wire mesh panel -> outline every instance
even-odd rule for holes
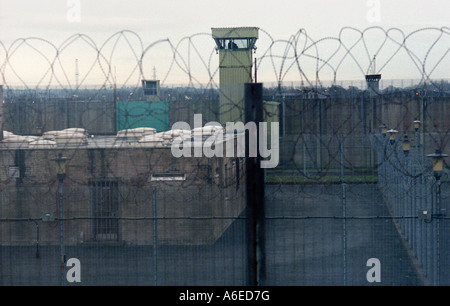
[[[401,143],[392,139],[388,140],[380,134],[373,136],[373,142],[378,152],[379,164],[379,182],[380,190],[386,202],[391,213],[395,219],[395,225],[405,241],[409,251],[417,263],[418,267],[422,272],[426,282],[435,285],[448,284],[448,279],[443,275],[441,267],[448,264],[440,255],[447,253],[447,242],[448,234],[443,229],[442,224],[446,229],[448,200],[441,187],[449,184],[445,181],[442,185],[441,179],[447,180],[448,174],[433,172],[431,166],[432,160],[423,154],[424,150],[424,145],[420,143],[417,134],[415,144],[412,148],[402,146],[405,142]]]
[[[378,283],[369,282],[368,273],[372,266],[368,264],[374,259],[380,262],[381,285],[424,285],[424,279],[398,227],[398,220],[409,219],[405,214],[393,215],[384,199],[376,177],[377,169],[360,169],[352,170],[347,162],[350,158],[345,156],[346,150],[352,142],[351,138],[337,137],[342,140],[336,151],[332,146],[327,148],[328,152],[337,152],[336,160],[342,160],[342,169],[331,169],[320,172],[314,169],[308,168],[308,177],[303,177],[298,169],[296,177],[293,171],[285,170],[284,177],[279,171],[274,177],[268,176],[270,183],[266,195],[266,209],[268,284],[297,285],[369,285]]]
[[[450,258],[450,191],[448,163],[426,157],[437,149],[448,153],[450,87],[447,80],[433,80],[432,74],[443,67],[449,50],[437,55],[450,35],[445,28],[420,29],[404,36],[404,41],[396,46],[388,31],[375,26],[362,31],[345,28],[340,33],[357,34],[354,42],[345,35],[313,41],[303,29],[286,40],[274,40],[266,30],[255,28],[219,28],[212,35],[196,34],[182,39],[177,45],[167,39],[145,45],[136,33],[121,30],[98,47],[79,45],[76,49],[93,52],[94,62],[84,79],[73,87],[64,69],[65,52],[78,43],[86,43],[88,36],[76,35],[59,46],[39,38],[24,38],[0,49],[0,72],[3,82],[0,92],[0,285],[135,285],[158,286],[253,285],[254,274],[259,285],[289,286],[308,285],[449,285]],[[38,52],[39,61],[50,64],[44,75],[33,82],[18,73],[15,53],[26,47]],[[365,42],[379,40],[368,35],[376,30],[395,47],[383,45],[376,52],[386,51],[385,62],[374,74],[368,74],[376,64]],[[245,84],[255,84],[267,71],[262,93],[252,108],[246,108]],[[380,73],[395,75],[407,65],[420,68],[417,76],[402,80],[383,81]],[[267,168],[258,176],[249,176],[248,169],[263,169],[249,158],[250,151],[264,162],[275,161],[276,166]],[[147,80],[148,68],[154,61],[167,68],[161,80]],[[112,76],[112,68],[125,62],[134,64],[130,75]],[[254,122],[237,122],[247,113],[257,113],[264,128]],[[345,71],[361,71],[358,81],[344,81]],[[430,48],[422,61],[416,55],[415,44]],[[321,52],[337,42],[338,50],[325,58]],[[268,139],[250,139],[252,124],[257,131]],[[115,52],[125,48],[132,50],[118,59]],[[248,153],[239,146],[247,134]],[[85,84],[90,77],[101,80],[100,84]],[[419,36],[438,34],[436,42]],[[223,123],[242,123],[242,129]],[[254,209],[254,199],[265,199],[256,203],[261,210]],[[260,189],[249,187],[261,182]],[[400,55],[411,61],[397,60]],[[69,281],[81,276],[81,281]]]
[[[93,216],[69,213],[70,205],[69,197],[74,197],[74,193],[82,194],[86,190],[97,188],[103,189],[107,186],[118,186],[114,183],[104,181],[76,190],[67,190],[66,215],[64,221],[64,246],[66,259],[76,258],[83,264],[81,269],[82,285],[206,285],[246,284],[246,260],[245,213],[232,217],[182,215],[178,216],[165,214],[164,193],[160,190],[155,198],[150,197],[150,202],[141,202],[143,206],[159,203],[158,216],[146,216],[128,217],[122,209],[119,215],[112,216],[102,211],[103,215],[99,217],[96,206],[98,198],[94,197],[86,209],[94,212]],[[62,246],[59,240],[59,218],[42,219],[36,218],[12,218],[4,219],[1,225],[2,246],[0,252],[1,275],[0,280],[2,285],[61,285],[61,277],[64,277],[63,285],[70,285],[65,279],[70,267],[61,264],[60,252]],[[56,204],[38,201],[33,204],[39,207],[51,206]],[[79,197],[79,201],[73,204],[82,206],[82,202],[90,200]],[[37,194],[39,190],[28,188],[28,194]],[[153,194],[151,189],[140,191],[146,194]],[[121,194],[119,197],[122,202],[126,201]],[[9,206],[2,201],[3,208]]]
[[[449,238],[450,225],[448,217],[448,213],[450,208],[450,185],[448,181],[447,181],[441,185],[441,204],[442,210],[447,218],[441,218],[439,225],[439,266],[438,270],[439,276],[439,284],[444,285],[450,284],[450,276],[444,271],[448,271],[450,267],[450,236]]]

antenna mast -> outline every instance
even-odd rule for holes
[[[376,74],[376,56],[375,54],[372,61],[373,65],[373,74]]]
[[[114,105],[116,105],[117,99],[117,85],[116,83],[117,79],[116,66],[114,66],[114,80],[113,91]]]
[[[75,62],[75,71],[76,85],[76,89],[78,89],[79,85],[79,74],[78,59],[76,59]]]

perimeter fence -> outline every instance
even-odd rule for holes
[[[205,140],[218,144],[224,131],[219,128],[204,128],[206,122],[221,122],[223,99],[231,100],[232,95],[220,85],[220,64],[211,34],[194,34],[175,43],[165,39],[145,45],[139,35],[130,31],[118,32],[99,45],[85,34],[74,35],[58,45],[45,39],[27,38],[0,44],[0,70],[3,88],[0,116],[3,138],[0,142],[0,285],[252,285],[254,250],[258,249],[259,285],[449,285],[447,272],[450,260],[448,160],[444,159],[439,181],[432,170],[433,160],[426,156],[437,151],[449,153],[449,119],[450,88],[447,71],[449,30],[444,27],[422,29],[406,34],[398,29],[369,28],[362,31],[343,27],[338,36],[313,40],[303,29],[286,39],[276,40],[261,28],[257,51],[247,50],[257,60],[246,73],[252,85],[257,79],[263,83],[262,102],[265,122],[279,122],[279,162],[276,168],[264,169],[264,199],[263,232],[256,241],[249,235],[254,217],[248,207],[248,156],[197,156],[176,158],[170,149],[176,139],[196,147],[195,135],[201,131]],[[141,81],[157,81],[155,65],[161,75],[159,91],[150,99]],[[393,140],[379,132],[383,123],[398,132]],[[408,74],[390,83],[384,76],[395,74],[405,68]],[[412,142],[408,154],[402,150],[405,133]],[[171,129],[173,124],[181,121],[189,125],[183,130]],[[344,82],[344,77],[356,71],[358,81]],[[244,100],[231,102],[244,114]],[[201,128],[194,126],[196,113],[202,115]],[[384,77],[378,84],[370,83],[370,75]],[[236,142],[234,135],[223,141]]]

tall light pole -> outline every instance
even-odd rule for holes
[[[60,249],[61,275],[61,284],[64,284],[64,275],[63,271],[66,261],[66,257],[64,243],[64,212],[63,189],[63,182],[65,178],[66,174],[66,164],[70,159],[63,156],[60,152],[57,157],[50,160],[55,161],[56,165],[57,178],[59,182],[57,200],[59,213],[60,225]]]
[[[388,126],[384,123],[379,126],[380,132],[383,137],[383,143],[384,159],[383,163],[380,164],[381,167],[382,165],[383,178],[382,183],[385,184],[387,180],[386,177],[387,173],[386,164],[387,159],[386,156],[387,152],[386,151],[387,149],[385,140],[388,128]]]
[[[405,179],[404,184],[406,180],[407,185],[411,188],[412,182],[410,164],[411,164],[409,156],[410,149],[411,147],[411,143],[407,134],[405,134],[403,139],[402,146],[403,151],[405,156],[405,163],[404,165],[406,174],[404,177]],[[412,203],[410,203],[407,199],[406,194],[405,196],[405,200],[403,204],[403,209],[405,217],[406,216],[408,216],[412,210]],[[408,241],[412,240],[410,235],[411,221],[412,220],[407,219],[402,221],[405,225],[405,230]],[[411,192],[409,188],[408,189],[407,193]]]
[[[420,138],[418,137],[419,133],[419,129],[421,125],[421,121],[420,121],[416,119],[416,120],[413,121],[413,125],[415,133],[414,141],[415,141],[417,149],[417,152],[422,152],[418,149],[421,147],[420,141]]]
[[[441,180],[440,180],[443,170],[444,158],[448,156],[447,154],[442,154],[438,148],[434,153],[426,156],[432,158],[433,170],[434,175],[436,179],[436,206],[435,210],[437,219],[436,220],[436,254],[435,271],[434,275],[435,279],[435,285],[439,285],[440,261],[440,226],[439,217],[442,216],[440,212],[441,208]]]
[[[395,188],[394,197],[395,195],[394,206],[394,215],[398,215],[399,207],[399,195],[398,191],[399,185],[399,179],[398,174],[395,170],[393,173],[394,183],[393,181],[394,185],[393,188]],[[396,135],[398,131],[394,129],[390,129],[386,131],[389,136],[390,148],[390,155],[391,157],[392,155],[391,154],[396,154],[396,151],[397,147],[395,141]],[[392,175],[392,170],[391,173]]]
[[[421,166],[415,169],[421,169],[424,165],[424,160],[419,130],[422,122],[416,118],[413,122],[414,133],[414,137],[416,160],[416,164]],[[423,204],[425,191],[424,192],[425,185],[424,176],[422,170],[418,170],[421,172],[419,176],[414,178],[415,182],[415,186],[420,186],[414,188],[414,192],[418,192],[418,197],[414,197],[415,205],[415,209],[423,208]],[[417,236],[417,246],[419,262],[423,260],[423,245],[426,243],[422,241],[423,228],[423,224],[418,223]],[[415,170],[413,175],[417,175],[417,170]]]
[[[437,186],[436,190],[437,196],[437,203],[436,207],[438,215],[439,217],[440,215],[440,203],[441,197],[440,199],[441,192],[440,188],[441,184],[441,180],[440,179],[443,171],[444,159],[444,158],[449,156],[446,154],[442,154],[442,152],[438,149],[437,149],[434,154],[430,154],[426,157],[432,158],[433,170],[434,175],[436,179]]]

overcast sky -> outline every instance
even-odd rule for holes
[[[197,33],[210,33],[212,27],[257,26],[269,33],[275,39],[288,39],[300,29],[304,29],[315,39],[338,35],[341,28],[346,26],[361,29],[373,26],[379,26],[386,29],[396,27],[407,33],[423,27],[450,27],[450,0],[288,0],[228,0],[224,1],[208,0],[132,0],[128,1],[110,0],[81,1],[53,0],[0,0],[0,41],[7,45],[18,38],[35,36],[44,38],[57,45],[75,33],[82,33],[88,35],[100,45],[109,37],[119,31],[127,29],[136,32],[142,39],[145,46],[157,40],[168,38],[175,43],[184,37]],[[446,57],[447,65],[450,58]]]

